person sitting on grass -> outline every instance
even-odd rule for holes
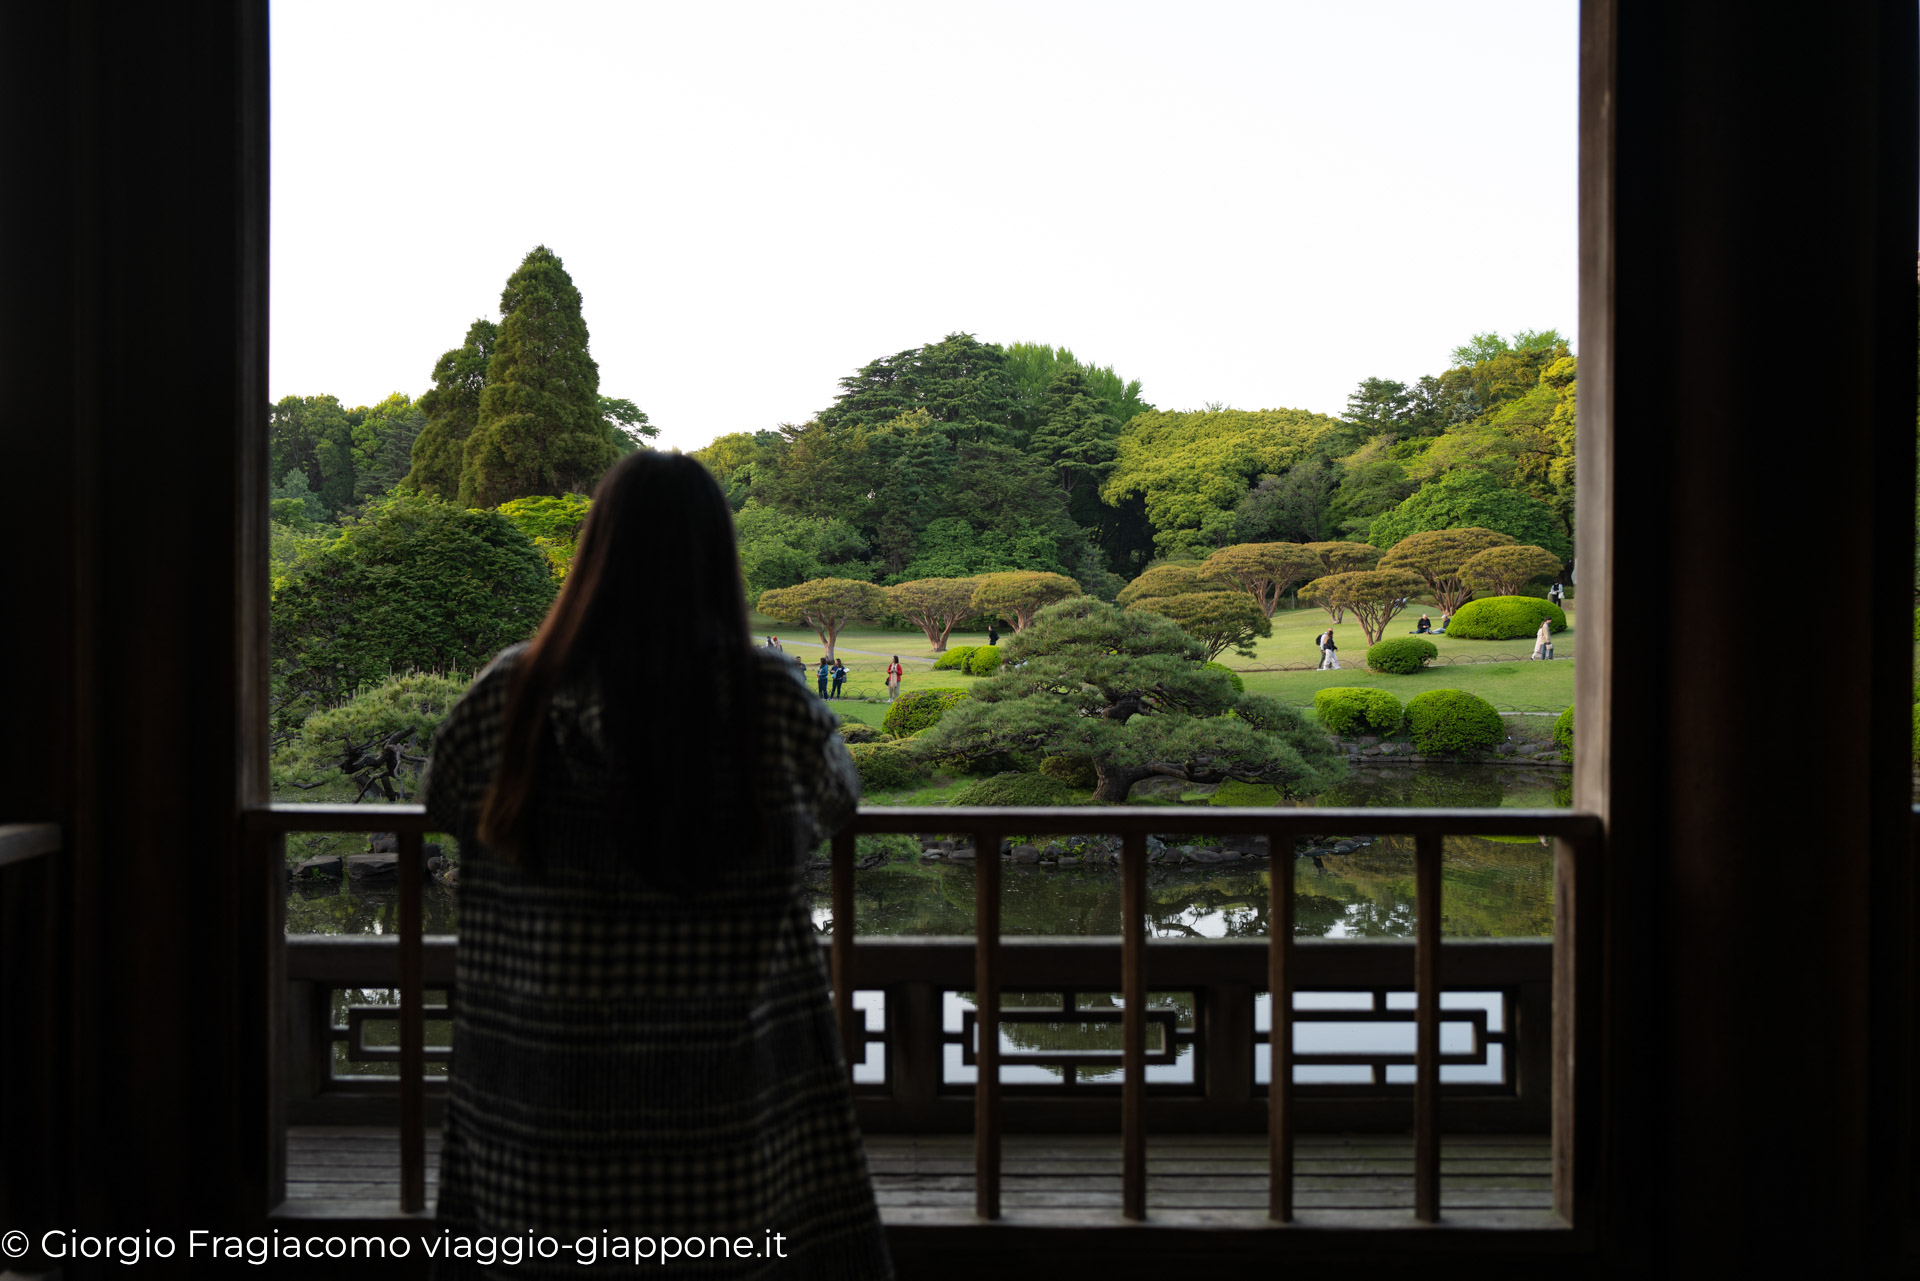
[[[1451,622],[1451,613],[1446,613],[1443,617],[1438,628],[1434,630],[1432,634],[1436,635],[1445,634]]]
[[[1424,613],[1419,617],[1416,627],[1410,634],[1419,635],[1429,634],[1432,630],[1432,624],[1429,616]]]

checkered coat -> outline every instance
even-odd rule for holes
[[[784,655],[764,657],[761,792],[771,838],[714,889],[683,896],[648,889],[608,837],[599,706],[593,690],[563,687],[555,696],[534,827],[539,867],[517,869],[492,856],[474,839],[480,802],[499,759],[507,676],[524,647],[510,648],[483,671],[437,733],[422,790],[430,816],[460,841],[459,924],[452,1064],[437,1214],[457,1235],[650,1236],[753,1237],[782,1233],[786,1258],[679,1258],[667,1268],[675,1277],[866,1278],[892,1275],[830,1004],[825,970],[800,888],[801,870],[815,844],[851,815],[859,780],[829,711],[790,675]],[[552,1261],[515,1270],[441,1267],[435,1275],[581,1276],[575,1257],[565,1251]],[[652,786],[700,786],[697,762],[684,776]],[[628,1269],[601,1261],[591,1276],[628,1276]],[[661,1275],[656,1258],[630,1266],[634,1274]]]

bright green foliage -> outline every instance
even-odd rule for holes
[[[1505,739],[1504,723],[1494,705],[1479,697],[1461,690],[1431,690],[1413,697],[1406,705],[1406,724],[1417,751],[1426,754],[1454,754],[1486,750]]]
[[[315,525],[328,519],[328,513],[317,495],[313,493],[306,475],[296,467],[288,469],[280,482],[271,487],[269,497],[269,519],[302,534],[311,532]]]
[[[1239,591],[1189,592],[1171,597],[1146,597],[1135,600],[1128,609],[1155,612],[1172,619],[1205,646],[1207,660],[1212,661],[1229,648],[1249,659],[1255,656],[1254,640],[1272,634],[1272,622],[1253,596]]]
[[[1917,702],[1914,707],[1913,752],[1913,763],[1920,766],[1920,702]]]
[[[402,393],[396,392],[375,405],[348,411],[351,433],[355,501],[361,501],[388,493],[403,480],[409,469],[412,447],[425,426],[426,416],[421,406]]]
[[[1045,757],[1039,762],[1040,773],[1071,787],[1080,790],[1092,790],[1097,784],[1097,774],[1091,759],[1081,754],[1070,753]]]
[[[1514,542],[1509,535],[1481,527],[1437,529],[1410,534],[1390,548],[1379,563],[1382,570],[1410,571],[1419,577],[1439,608],[1450,614],[1456,614],[1473,593],[1462,577],[1462,566],[1480,551]]]
[[[967,763],[1011,752],[1086,755],[1098,776],[1097,801],[1120,802],[1136,781],[1167,762],[1192,771],[1276,782],[1310,792],[1340,768],[1329,739],[1292,709],[1259,695],[1236,695],[1225,674],[1204,669],[1204,649],[1169,619],[1143,611],[1125,611],[1083,596],[1040,610],[1032,625],[1003,644],[1007,664],[916,742],[927,758]]]
[[[501,297],[502,322],[488,362],[477,421],[465,445],[459,499],[468,506],[493,507],[521,496],[589,492],[619,455],[601,410],[597,365],[588,353],[588,330],[581,313],[581,295],[555,253],[537,245],[508,280]]]
[[[959,670],[964,672],[971,655],[977,647],[971,646],[957,646],[947,649],[934,664],[933,671],[953,670]]]
[[[284,479],[290,470],[299,470],[328,520],[352,504],[355,498],[353,423],[349,414],[332,395],[285,397],[271,408],[268,427],[269,454],[268,475]]]
[[[1107,412],[1107,405],[1089,386],[1084,374],[1071,364],[1059,369],[1045,391],[1046,418],[1032,431],[1027,452],[1053,470],[1065,495],[1070,499],[1081,484],[1098,485],[1115,466],[1120,421]]]
[[[793,586],[810,580],[829,576],[858,577],[868,572],[861,559],[869,548],[858,532],[837,517],[794,515],[751,499],[736,513],[735,524],[743,579],[747,595],[753,600],[768,589]]]
[[[999,668],[1004,660],[1001,651],[997,646],[982,646],[974,648],[968,657],[965,668],[967,676],[984,677],[993,675]]]
[[[882,723],[887,732],[901,738],[908,737],[933,727],[952,708],[969,698],[969,691],[952,689],[928,689],[905,694],[890,705]]]
[[[1553,738],[1561,750],[1562,759],[1571,762],[1574,758],[1574,732],[1575,710],[1570,705],[1557,718],[1553,727]]]
[[[1390,735],[1399,731],[1405,711],[1395,696],[1382,690],[1348,687],[1332,687],[1318,690],[1313,698],[1316,716],[1328,730],[1339,735],[1377,734]]]
[[[465,693],[469,681],[461,676],[411,672],[390,678],[362,692],[343,705],[314,713],[305,720],[297,737],[274,756],[274,786],[309,789],[347,778],[356,788],[355,802],[375,791],[378,798],[390,802],[411,801],[434,734],[456,701]]]
[[[311,523],[300,529],[274,519],[269,525],[269,561],[271,590],[276,594],[290,581],[298,569],[332,543],[339,531],[331,527],[321,527],[317,533]]]
[[[1194,592],[1224,590],[1232,584],[1227,580],[1202,576],[1198,563],[1164,563],[1148,568],[1117,593],[1115,603],[1124,608],[1143,598],[1176,596]]]
[[[1270,618],[1286,591],[1297,583],[1322,576],[1325,571],[1323,558],[1300,543],[1245,543],[1222,548],[1202,563],[1199,572],[1203,577],[1230,580],[1254,599],[1264,615]]]
[[[1005,368],[1013,383],[1016,429],[1031,436],[1049,416],[1048,391],[1060,374],[1070,369],[1082,379],[1085,391],[1114,422],[1116,431],[1140,413],[1154,408],[1142,398],[1140,380],[1123,380],[1111,366],[1091,366],[1080,361],[1069,348],[1016,341],[1004,348]]]
[[[1404,636],[1385,639],[1369,647],[1366,653],[1367,667],[1378,672],[1406,675],[1416,672],[1439,654],[1436,644],[1421,637]]]
[[[920,628],[935,652],[943,650],[952,628],[963,619],[972,616],[972,596],[978,585],[976,578],[919,579],[884,588],[887,599],[893,609]]]
[[[461,347],[444,352],[433,369],[434,386],[418,402],[427,419],[412,448],[411,468],[402,482],[403,488],[449,500],[457,499],[467,442],[477,422],[489,361],[498,340],[498,327],[483,318],[471,324]]]
[[[1331,613],[1353,611],[1369,643],[1378,643],[1387,625],[1422,586],[1421,578],[1407,570],[1382,568],[1328,575],[1303,585],[1299,593],[1302,600],[1321,602]]]
[[[1225,674],[1229,680],[1235,693],[1239,694],[1245,692],[1245,683],[1242,677],[1236,672],[1222,664],[1214,661],[1210,661],[1204,665],[1206,670],[1219,672]]]
[[[1563,566],[1560,559],[1543,548],[1514,544],[1488,548],[1473,555],[1461,565],[1459,575],[1464,584],[1475,591],[1494,596],[1511,596],[1520,594],[1520,590],[1529,582],[1558,574]]]
[[[590,500],[579,493],[555,497],[542,496],[517,499],[501,505],[497,510],[529,537],[548,559],[556,578],[564,580],[570,569],[579,532],[590,508]]]
[[[370,506],[362,518],[348,525],[330,545],[295,568],[270,607],[272,654],[280,697],[296,706],[333,705],[399,671],[474,671],[507,645],[529,638],[557,593],[546,559],[525,535],[498,512],[469,510],[424,496],[401,495]]]
[[[1224,410],[1213,412],[1148,412],[1132,420],[1121,434],[1116,466],[1101,488],[1101,496],[1113,506],[1136,494],[1144,500],[1146,515],[1155,527],[1155,547],[1164,555],[1203,553],[1232,540],[1234,510],[1256,476],[1281,473],[1308,456],[1338,424],[1332,418],[1297,410],[1238,411]]]
[[[1060,574],[1032,572],[1010,572],[981,575],[970,605],[976,613],[996,617],[1011,617],[1016,634],[1030,625],[1037,611],[1047,605],[1081,594],[1081,587],[1072,579]]]
[[[1307,543],[1303,547],[1318,556],[1324,567],[1325,574],[1332,575],[1370,570],[1378,566],[1382,550],[1366,543],[1337,540]],[[1320,603],[1335,624],[1344,623],[1345,606],[1330,599],[1323,598]]]
[[[1511,639],[1535,636],[1542,621],[1548,620],[1552,632],[1564,631],[1568,624],[1563,610],[1542,599],[1522,596],[1497,596],[1473,601],[1459,608],[1447,630],[1447,636],[1464,639]]]
[[[839,632],[854,618],[875,618],[887,608],[886,598],[879,588],[870,583],[840,578],[821,578],[791,587],[767,590],[759,596],[756,608],[759,612],[782,622],[810,626],[819,637],[829,659],[834,658],[834,646]]]
[[[851,745],[855,744],[890,741],[892,737],[879,729],[859,721],[846,720],[836,730],[843,741]]]
[[[598,399],[601,419],[607,428],[609,438],[619,456],[630,453],[656,439],[660,429],[651,423],[647,415],[629,400],[601,395]]]
[[[863,792],[896,790],[916,786],[924,777],[924,773],[914,755],[902,744],[890,742],[852,744],[848,749],[860,777]]]
[[[1452,530],[1476,527],[1500,532],[1514,542],[1540,546],[1565,561],[1572,553],[1571,541],[1560,529],[1553,509],[1539,499],[1505,486],[1483,470],[1455,470],[1429,482],[1396,508],[1373,519],[1368,540],[1377,547],[1392,548],[1412,535],[1429,530]]]
[[[1536,383],[1480,418],[1453,426],[1426,451],[1408,463],[1407,472],[1414,481],[1426,481],[1458,468],[1486,472],[1503,487],[1541,499],[1555,514],[1556,527],[1570,539],[1573,527],[1575,475],[1575,433],[1577,413],[1577,363],[1571,356],[1564,356],[1539,369]]]
[[[1228,778],[1220,783],[1209,798],[1209,804],[1215,806],[1241,808],[1266,808],[1281,805],[1286,795],[1282,789],[1270,784],[1246,782],[1238,779]]]
[[[952,796],[948,803],[957,806],[1034,807],[1073,804],[1078,799],[1071,784],[1043,774],[1006,772],[976,781]]]

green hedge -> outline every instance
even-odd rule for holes
[[[1430,641],[1418,637],[1404,636],[1380,641],[1368,649],[1365,656],[1368,667],[1378,672],[1396,674],[1411,674],[1420,670],[1424,664],[1438,655],[1438,648]]]
[[[1505,738],[1504,722],[1491,703],[1473,694],[1458,690],[1432,690],[1416,696],[1406,704],[1406,722],[1417,751],[1428,754],[1461,753],[1488,749]]]
[[[1245,693],[1245,684],[1243,678],[1232,669],[1216,661],[1209,661],[1203,665],[1203,669],[1223,673],[1228,676],[1236,694]]]
[[[1046,757],[1039,762],[1039,769],[1042,774],[1078,789],[1090,790],[1097,785],[1097,774],[1091,757],[1077,752]]]
[[[1535,635],[1543,619],[1550,620],[1552,632],[1564,631],[1568,625],[1564,611],[1545,600],[1522,596],[1495,596],[1470,601],[1454,614],[1446,635],[1466,639],[1513,639]]]
[[[952,689],[930,689],[917,691],[903,695],[890,706],[883,720],[883,727],[888,733],[904,738],[920,732],[936,724],[948,709],[970,697],[967,691]]]
[[[972,783],[951,797],[948,804],[956,806],[1047,806],[1073,804],[1077,798],[1074,790],[1060,780],[1035,773],[1002,773]]]
[[[896,790],[916,785],[924,777],[919,763],[904,744],[890,743],[853,744],[849,749],[865,792]]]
[[[971,676],[981,677],[990,676],[996,672],[1002,663],[1002,651],[996,646],[981,646],[974,649],[967,660],[966,673]]]
[[[890,737],[881,730],[856,720],[847,720],[840,725],[837,731],[840,737],[850,745],[886,741]]]
[[[1562,760],[1573,761],[1574,733],[1574,709],[1570,706],[1562,712],[1555,722],[1553,729],[1553,738],[1562,750]]]
[[[1280,788],[1272,784],[1252,783],[1229,778],[1219,784],[1209,799],[1209,804],[1216,806],[1248,808],[1261,808],[1277,806],[1284,803],[1284,794]]]
[[[933,665],[934,671],[951,670],[965,670],[969,657],[977,647],[971,646],[957,646],[947,649]]]
[[[1404,715],[1402,704],[1393,695],[1381,690],[1352,687],[1332,687],[1318,690],[1314,697],[1314,709],[1323,726],[1333,733],[1343,735],[1367,733],[1391,734],[1399,731]]]

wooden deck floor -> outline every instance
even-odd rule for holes
[[[288,1198],[309,1212],[346,1214],[398,1204],[398,1145],[395,1130],[368,1127],[295,1127],[289,1131]],[[1147,1211],[1264,1211],[1267,1203],[1266,1143],[1260,1135],[1149,1136]],[[1006,1211],[1117,1211],[1121,1202],[1121,1160],[1118,1136],[1008,1135],[1003,1143],[1003,1205]],[[1392,1135],[1306,1135],[1299,1138],[1296,1156],[1296,1206],[1302,1210],[1411,1210],[1413,1204],[1411,1139]],[[1545,1210],[1551,1207],[1550,1146],[1546,1136],[1448,1136],[1442,1143],[1442,1209],[1482,1211]],[[879,1204],[888,1223],[916,1222],[926,1211],[969,1211],[974,1193],[972,1138],[966,1135],[873,1135],[866,1140]],[[437,1193],[440,1135],[427,1136],[427,1192],[430,1206]]]

